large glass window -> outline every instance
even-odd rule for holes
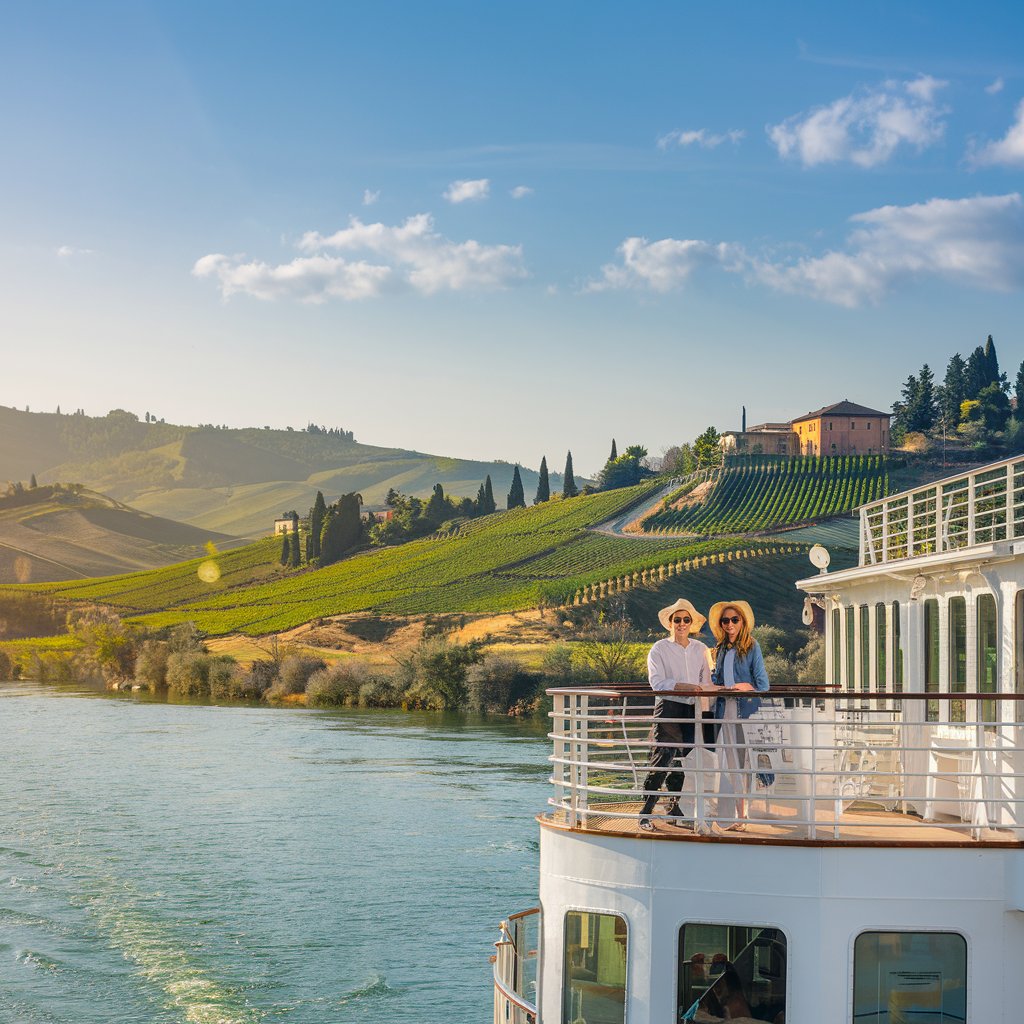
[[[581,1019],[602,1024],[623,1024],[625,1017],[625,996],[627,953],[627,924],[622,917],[612,914],[568,911],[565,920],[565,931],[562,1024],[570,1024]]]
[[[785,935],[776,928],[698,923],[687,923],[680,930],[679,948],[678,1019],[696,1006],[706,1014],[697,1019],[749,1019],[772,1022],[784,1020],[786,1013],[786,968],[787,946]]]
[[[851,606],[845,609],[846,640],[846,648],[845,681],[847,688],[851,690],[855,689],[855,608]]]
[[[978,685],[977,689],[979,693],[998,693],[998,635],[996,606],[994,597],[989,594],[980,594],[977,600],[977,670]],[[981,719],[987,723],[993,723],[996,719],[996,701],[981,701]]]
[[[967,943],[961,935],[954,933],[870,932],[857,936],[854,951],[854,993],[852,1021],[856,1024],[895,1024],[898,1020],[923,1024],[963,1024],[967,1019]]]
[[[903,692],[904,669],[904,662],[902,642],[900,604],[895,600],[892,604],[892,623],[894,659],[893,670],[893,689],[895,693]],[[898,702],[897,709],[901,706]]]
[[[967,689],[967,672],[966,599],[962,597],[952,597],[949,601],[949,668],[950,684],[949,688],[951,693],[965,693]],[[949,716],[951,722],[966,722],[966,708],[964,700],[951,700]]]
[[[939,676],[940,646],[938,620],[938,602],[934,599],[927,599],[924,604],[924,680],[926,693],[938,693],[940,688]],[[938,721],[939,717],[939,701],[927,700],[926,705],[926,721]]]
[[[875,607],[875,674],[876,680],[875,687],[877,691],[882,692],[887,691],[887,653],[886,649],[887,639],[886,616],[888,607],[883,603],[877,603]],[[881,698],[876,706],[881,708],[885,706],[885,701]]]
[[[841,658],[842,646],[841,623],[841,611],[836,607],[832,612],[832,629],[831,633],[832,653],[832,677],[831,682],[835,685],[841,684]],[[1024,597],[1024,591],[1021,596]]]
[[[870,649],[869,609],[867,605],[861,605],[859,611],[859,636],[860,658],[860,690],[867,693],[870,689],[870,672],[871,668]]]

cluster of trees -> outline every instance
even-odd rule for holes
[[[668,448],[663,457],[662,471],[680,475],[687,475],[696,471],[721,466],[723,458],[720,443],[720,434],[714,426],[709,426],[691,442]]]
[[[616,441],[613,437],[609,456],[599,476],[599,490],[607,490],[637,485],[645,476],[654,475],[647,463],[648,450],[639,444],[627,447],[622,455],[618,454]]]
[[[937,384],[930,366],[926,363],[918,374],[909,376],[902,387],[900,399],[893,404],[892,440],[898,444],[905,443],[910,434],[957,435],[977,446],[987,446],[1001,440],[1014,450],[1024,449],[1024,362],[1019,366],[1012,390],[1006,374],[1001,372],[993,337],[989,335],[985,344],[977,346],[966,360],[957,352],[950,358],[941,384]]]
[[[292,527],[283,531],[280,564],[298,568],[303,562],[303,551],[306,563],[324,566],[334,563],[368,539],[366,525],[361,516],[362,496],[355,492],[343,494],[335,503],[328,506],[321,491],[318,491],[313,505],[309,510],[305,543],[301,542],[300,517],[295,509],[283,514],[281,518],[290,518]]]
[[[310,434],[330,437],[352,442],[355,440],[353,431],[347,431],[342,428],[329,428],[309,422],[304,431]]]

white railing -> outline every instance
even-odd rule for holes
[[[1024,537],[1024,457],[1018,456],[861,506],[860,511],[860,566],[873,565],[917,556],[954,551]]]
[[[698,743],[682,762],[674,761],[667,771],[685,774],[677,818],[662,809],[650,815],[658,834],[681,834],[667,825],[681,822],[696,834],[779,840],[956,843],[978,841],[1013,844],[1024,840],[1024,727],[1016,722],[1016,697],[1000,694],[900,694],[839,692],[832,690],[773,691],[755,715],[745,721],[740,741]],[[643,788],[652,749],[675,745],[653,741],[654,699],[649,686],[596,687],[549,690],[553,700],[551,821],[571,828],[637,834],[643,801],[654,792]],[[745,813],[737,812],[735,800],[719,801],[723,773],[733,776],[732,794],[746,798]],[[669,719],[695,726],[694,736],[701,737],[703,724],[716,724],[697,704],[697,720]],[[727,750],[741,751],[745,766],[722,773]],[[705,695],[730,700],[745,695],[717,689]],[[728,829],[742,820],[745,833]],[[930,719],[964,718],[962,722]]]
[[[500,924],[501,938],[495,943],[496,953],[492,958],[494,993],[494,1024],[537,1024],[537,980],[540,912],[538,907],[512,915]]]

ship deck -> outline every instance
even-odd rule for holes
[[[1024,846],[1011,831],[986,828],[965,832],[962,822],[925,821],[914,815],[868,806],[854,806],[844,811],[837,822],[832,814],[820,810],[813,837],[805,821],[789,823],[786,818],[796,818],[796,812],[785,808],[772,808],[770,816],[750,817],[743,831],[702,833],[655,818],[653,832],[640,831],[638,824],[641,803],[604,804],[599,813],[589,813],[573,826],[563,811],[538,815],[538,821],[544,827],[573,832],[647,840],[772,845],[884,847],[984,847],[1019,848]]]

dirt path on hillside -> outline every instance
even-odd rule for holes
[[[679,489],[680,483],[673,482],[660,490],[649,500],[639,512],[635,508],[623,514],[589,528],[593,532],[611,536],[636,539],[650,539],[650,535],[639,530],[641,521],[658,509],[668,495]],[[681,532],[678,536],[688,536]]]

